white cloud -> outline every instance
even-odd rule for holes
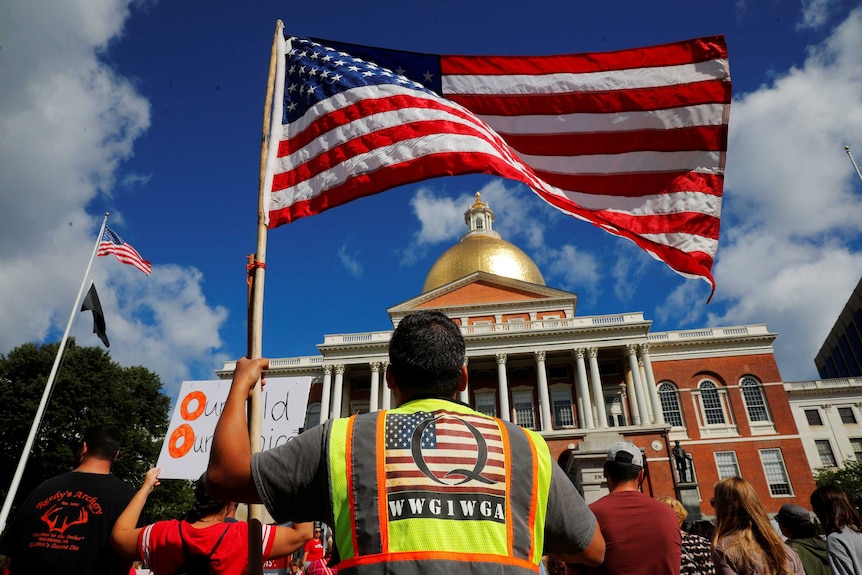
[[[4,309],[0,335],[0,354],[28,341],[60,340],[96,239],[100,216],[89,213],[87,207],[96,196],[114,194],[119,180],[128,185],[145,184],[146,176],[120,177],[119,168],[132,156],[134,143],[150,126],[150,106],[130,82],[108,66],[99,56],[109,42],[120,36],[132,2],[120,0],[71,0],[58,3],[47,0],[36,0],[5,5],[0,25],[3,42],[0,58],[0,194],[0,308]],[[123,365],[142,365],[158,373],[167,387],[191,376],[209,375],[222,359],[212,355],[221,345],[218,332],[228,315],[224,309],[208,305],[201,289],[203,279],[197,270],[157,264],[149,279],[132,267],[99,257],[92,271],[106,316],[113,358]],[[82,345],[102,345],[90,332],[92,324],[77,317],[74,333]],[[126,236],[121,215],[113,214],[110,225]]]
[[[340,261],[347,271],[352,277],[357,278],[361,276],[363,272],[363,266],[357,257],[348,253],[347,245],[342,245],[338,251],[338,256]]]
[[[725,311],[710,313],[710,325],[763,323],[779,334],[775,351],[784,379],[803,379],[817,376],[812,359],[860,277],[862,258],[858,240],[862,225],[862,204],[856,175],[843,150],[843,144],[857,141],[862,127],[862,12],[858,8],[820,45],[811,48],[805,62],[752,93],[740,95],[732,103],[722,237],[715,270],[718,288],[714,299],[725,306]],[[697,295],[681,292],[672,294],[662,311],[683,320],[688,308],[682,300],[697,301]]]
[[[802,17],[801,21],[797,26],[798,29],[811,28],[818,28],[824,25],[830,15],[831,9],[833,4],[832,0],[802,0]]]

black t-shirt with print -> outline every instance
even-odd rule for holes
[[[11,557],[11,574],[51,573],[109,575],[120,562],[108,543],[112,527],[134,494],[134,489],[113,475],[76,472],[67,472],[44,482],[32,492],[21,506],[14,521],[8,528],[0,549],[0,553]]]

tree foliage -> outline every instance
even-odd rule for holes
[[[846,460],[841,468],[824,468],[818,469],[815,475],[815,481],[818,487],[823,486],[832,486],[840,488],[847,494],[851,501],[857,509],[862,509],[862,462],[855,460]]]
[[[113,473],[136,488],[140,484],[147,469],[155,465],[168,424],[170,399],[162,393],[159,376],[140,366],[125,368],[114,362],[106,351],[99,347],[80,347],[70,338],[16,497],[18,503],[43,480],[74,468],[74,450],[86,428],[101,424],[114,424],[121,432],[121,451],[113,467]],[[5,498],[40,401],[58,349],[59,343],[39,345],[27,343],[0,357],[0,456],[7,464],[0,467],[0,495]],[[152,496],[144,515],[147,520],[180,516],[194,498],[188,482],[165,482]]]

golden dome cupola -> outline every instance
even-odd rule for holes
[[[521,250],[512,244],[500,238],[500,234],[493,230],[494,214],[487,203],[481,201],[481,193],[477,192],[475,201],[463,215],[468,229],[459,242],[441,255],[429,271],[422,290],[425,293],[475,272],[480,271],[544,286],[544,278],[535,263]]]

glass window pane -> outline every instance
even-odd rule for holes
[[[849,424],[855,424],[857,421],[854,413],[851,407],[839,407],[838,410],[842,423]]]
[[[496,396],[492,393],[475,394],[475,410],[481,413],[492,417],[496,417]]]
[[[829,440],[816,440],[815,442],[820,459],[823,466],[833,467],[837,466],[835,458]]]
[[[552,390],[552,403],[555,428],[560,428],[566,426],[574,426],[574,418],[573,414],[571,393],[567,390]]]
[[[806,409],[804,411],[807,421],[810,426],[822,426],[823,422],[818,409]]]
[[[742,393],[748,413],[750,421],[754,422],[765,421],[769,421],[769,417],[767,411],[761,383],[756,379],[752,377],[744,377],[740,383]]]
[[[309,429],[312,427],[316,426],[320,423],[320,419],[321,403],[315,403],[307,407],[304,429]]]
[[[729,477],[739,477],[740,473],[735,452],[731,451],[725,452],[716,452],[715,457],[719,479],[723,479]]]
[[[726,424],[720,397],[715,383],[706,379],[700,385],[702,403],[707,424],[711,425],[716,424]]]
[[[791,495],[792,493],[790,484],[780,449],[766,449],[760,450],[760,454],[768,484],[772,495]]]
[[[513,401],[515,413],[515,423],[527,429],[535,429],[533,398],[532,391],[518,391],[513,393]]]
[[[857,460],[858,461],[862,462],[862,438],[851,438],[850,441],[852,449]]]
[[[675,386],[669,382],[660,383],[658,390],[662,409],[665,422],[670,424],[675,427],[682,427],[683,424],[679,399],[678,392]]]

